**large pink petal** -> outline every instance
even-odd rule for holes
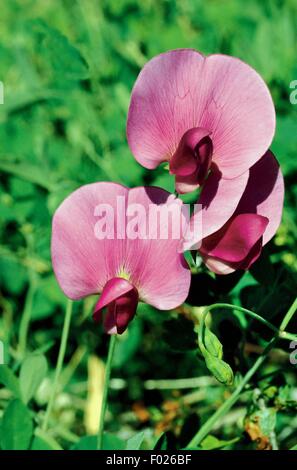
[[[277,161],[272,152],[268,151],[250,170],[249,178],[246,189],[235,213],[245,213],[243,212],[255,213],[268,218],[269,222],[263,236],[263,245],[267,243],[274,235],[281,221],[284,197],[284,182],[281,170]]]
[[[207,58],[207,72],[206,79],[212,94],[208,97],[211,101],[206,107],[206,112],[203,116],[203,127],[208,128],[208,122],[213,123],[214,127],[212,138],[214,143],[214,156],[213,160],[218,166],[224,178],[233,178],[241,174],[251,167],[268,149],[272,141],[275,130],[275,109],[270,93],[264,81],[256,71],[239,59],[222,55],[212,55]]]
[[[250,168],[268,148],[272,140],[275,127],[275,112],[270,94],[262,78],[248,65],[236,58],[220,55],[205,57],[196,51],[188,49],[181,49],[168,52],[155,57],[144,66],[133,88],[127,123],[127,135],[129,145],[136,159],[144,166],[151,169],[156,167],[160,162],[170,159],[176,150],[183,135],[190,129],[200,127],[208,130],[211,134],[214,149],[213,158],[225,178],[233,178],[240,175]]]

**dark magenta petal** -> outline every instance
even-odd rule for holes
[[[104,328],[107,333],[112,334],[122,334],[126,329],[129,323],[133,318],[136,312],[139,297],[136,289],[128,280],[121,278],[113,278],[107,282],[95,307],[93,316],[95,321],[101,321],[103,310],[107,306],[107,312],[104,321]]]
[[[261,237],[252,248],[249,253],[247,257],[241,262],[239,268],[236,269],[241,269],[245,270],[249,269],[252,264],[258,259],[261,254],[263,245],[263,237]]]
[[[203,257],[205,263],[209,269],[217,274],[226,275],[224,274],[229,274],[237,270],[245,270],[249,269],[252,264],[258,259],[261,253],[263,244],[263,237],[261,237],[252,248],[249,253],[247,257],[243,260],[239,262],[235,263],[231,263],[220,259],[205,255]]]
[[[220,260],[227,263],[242,263],[250,255],[251,251],[261,238],[267,226],[268,222],[268,218],[255,214],[240,214],[234,217],[217,232],[204,239],[200,250],[202,255]]]
[[[213,152],[213,144],[211,139],[210,136],[205,136],[197,145],[195,150],[198,157],[199,157],[198,178],[198,183],[201,184],[203,183],[207,175],[211,165],[211,160]]]
[[[200,163],[198,157],[197,152],[200,142],[204,139],[208,137],[210,133],[206,129],[200,128],[192,128],[185,132],[180,141],[176,151],[170,160],[170,173],[180,176],[186,176],[190,175],[195,172],[198,168]],[[205,159],[205,151],[203,151],[203,159]]]
[[[125,331],[129,323],[134,317],[136,313],[138,302],[138,294],[135,288],[126,294],[117,299],[115,303],[115,311],[117,330],[118,333],[121,334]]]
[[[210,136],[210,132],[203,128],[193,128],[185,132],[180,141],[176,151],[173,155],[169,162],[170,169],[170,173],[176,175],[176,190],[180,193],[184,193],[194,189],[204,182],[210,168],[213,150],[213,145]]]

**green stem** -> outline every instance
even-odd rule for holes
[[[291,341],[296,341],[297,339],[297,335],[292,334],[287,332],[284,332],[280,331],[279,336],[281,339],[285,339]]]
[[[212,416],[208,420],[200,429],[190,442],[187,447],[192,448],[198,446],[201,442],[208,434],[216,423],[220,420],[223,415],[228,412],[230,408],[234,405],[244,388],[263,363],[272,348],[279,339],[279,338],[283,338],[283,331],[287,326],[297,309],[297,297],[286,314],[278,330],[276,327],[275,335],[268,344],[261,355],[256,361],[252,367],[247,373],[232,394]],[[260,319],[266,323],[266,321],[253,312],[250,311],[241,307],[233,306],[226,304],[214,304],[205,309],[201,323],[199,328],[200,332],[199,334],[203,333],[203,325],[206,316],[211,309],[219,307],[238,309],[248,314],[254,318]],[[275,327],[272,325],[274,330]]]
[[[240,383],[232,394],[223,404],[208,420],[200,429],[190,442],[187,447],[192,448],[197,447],[201,442],[208,434],[220,418],[228,412],[231,407],[235,404],[237,400],[245,386],[263,363],[265,360],[269,352],[276,342],[278,338],[273,338],[268,344],[265,349],[263,353],[257,360],[252,367],[244,377]]]
[[[100,450],[102,449],[103,437],[104,426],[105,416],[107,406],[107,402],[109,385],[111,370],[111,365],[116,342],[116,335],[111,335],[109,346],[108,355],[105,370],[104,385],[100,416],[97,444],[97,449]]]
[[[282,338],[284,334],[288,334],[285,332],[284,331],[285,329],[295,313],[297,309],[297,296],[295,300],[286,314],[280,326],[281,334],[281,336]],[[296,337],[295,338],[296,340]]]
[[[42,431],[46,431],[48,427],[49,420],[52,410],[58,387],[59,379],[62,369],[66,350],[69,331],[71,321],[72,311],[73,304],[71,300],[68,300],[67,303],[66,310],[62,332],[60,347],[57,362],[54,379],[53,385],[50,397],[46,411],[45,416],[42,427]]]
[[[256,313],[252,311],[242,307],[235,305],[224,303],[219,303],[213,304],[209,306],[204,309],[203,315],[201,323],[203,325],[206,317],[211,310],[219,308],[223,308],[231,310],[237,310],[242,312],[254,319],[264,324],[273,331],[279,335],[282,339],[295,340],[297,339],[296,335],[283,331],[287,325],[294,313],[297,308],[297,298],[294,303],[288,312],[285,317],[280,328],[275,327],[274,325]],[[290,317],[288,317],[288,320],[285,324],[284,321],[290,312]]]

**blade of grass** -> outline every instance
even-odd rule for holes
[[[48,427],[50,417],[55,399],[58,390],[59,380],[63,365],[67,344],[71,320],[73,304],[72,300],[68,300],[67,303],[66,310],[62,332],[60,347],[55,372],[54,381],[50,397],[46,411],[44,420],[42,426],[42,431],[46,431]]]

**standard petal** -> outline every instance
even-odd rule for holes
[[[257,72],[239,59],[222,55],[214,55],[207,57],[191,49],[181,49],[168,52],[155,57],[144,66],[133,88],[127,123],[127,136],[129,145],[133,154],[140,164],[150,169],[155,168],[159,163],[170,159],[178,148],[179,143],[186,131],[193,128],[201,127],[211,132],[213,147],[213,159],[225,178],[233,178],[242,174],[250,168],[268,148],[273,138],[275,127],[275,113],[273,103],[268,88]]]
[[[209,101],[206,106],[202,121],[202,126],[207,128],[212,125],[213,132],[212,137],[214,145],[214,154],[213,161],[217,164],[224,178],[234,178],[245,172],[267,151],[272,141],[275,130],[275,109],[270,93],[265,83],[259,74],[247,64],[236,58],[223,55],[213,55],[206,58],[205,80],[208,84],[208,97]]]
[[[78,299],[88,295],[101,292],[106,282],[116,276],[119,260],[118,255],[121,251],[124,241],[115,239],[108,239],[100,240],[95,235],[96,224],[100,218],[96,215],[96,209],[102,203],[108,212],[108,206],[112,210],[117,207],[118,198],[127,199],[128,189],[118,184],[101,182],[83,186],[75,191],[65,199],[54,214],[52,228],[52,239],[51,248],[53,268],[61,288],[69,298]],[[111,224],[114,228],[114,220],[110,219]]]

